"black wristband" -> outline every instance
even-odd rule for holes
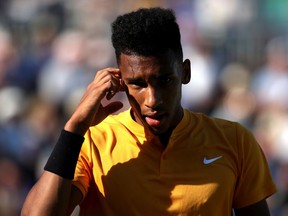
[[[81,136],[64,130],[62,130],[59,138],[46,164],[44,168],[44,170],[49,171],[67,179],[73,179],[76,166],[78,158],[84,138],[84,137]]]

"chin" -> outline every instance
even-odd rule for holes
[[[150,130],[154,135],[159,136],[167,133],[167,130],[165,130],[158,128],[160,129],[154,128],[150,128]]]

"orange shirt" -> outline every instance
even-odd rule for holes
[[[103,122],[87,131],[78,161],[73,184],[80,189],[84,197],[80,207],[81,215],[123,215],[128,216],[147,215],[151,216],[168,215],[231,215],[232,208],[239,208],[252,204],[265,198],[276,192],[276,187],[272,180],[267,163],[262,151],[250,132],[237,123],[208,117],[202,114],[197,114],[185,110],[183,118],[173,132],[166,149],[155,139],[145,136],[144,128],[132,119],[129,110],[117,115],[107,117]]]

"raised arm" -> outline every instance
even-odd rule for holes
[[[50,215],[68,215],[72,212],[75,207],[82,199],[82,194],[74,186],[72,190],[70,179],[66,179],[60,176],[50,172],[44,170],[44,172],[38,181],[33,187],[29,193],[23,206],[22,210],[21,215],[30,215],[28,216],[39,215],[43,216]]]
[[[75,168],[82,143],[84,139],[83,137],[89,127],[98,124],[108,115],[122,108],[123,104],[120,102],[113,102],[104,107],[101,104],[101,100],[106,96],[107,99],[111,99],[115,94],[122,89],[120,78],[120,71],[116,68],[107,68],[98,72],[97,73],[94,80],[88,87],[75,111],[66,124],[55,147],[46,164],[44,173],[41,176],[37,182],[32,188],[27,196],[22,209],[21,215],[27,215],[31,216],[35,215],[48,216],[69,215],[82,198],[81,192],[74,186],[72,186],[71,181],[73,179]]]

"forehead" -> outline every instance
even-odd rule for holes
[[[176,59],[173,55],[169,54],[167,54],[159,56],[151,56],[147,57],[143,56],[131,55],[121,54],[120,56],[119,67],[121,71],[122,78],[125,79],[126,77],[131,78],[131,77],[152,76],[161,76],[163,75],[177,73],[176,63]]]

